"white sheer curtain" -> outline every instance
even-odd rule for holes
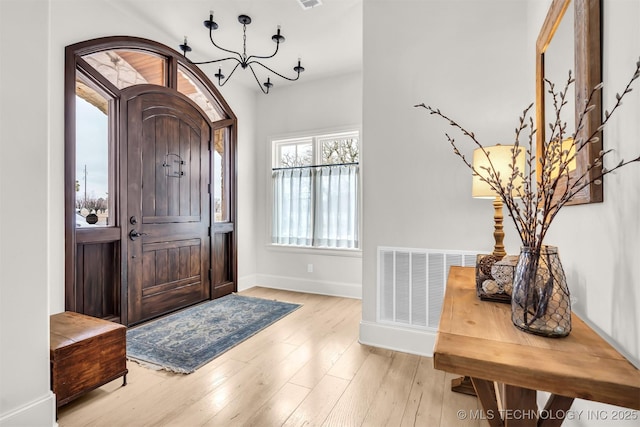
[[[358,185],[359,165],[331,165],[314,167],[274,170],[272,174],[274,194],[272,237],[272,243],[283,244],[340,248],[357,248],[359,244],[358,227]]]
[[[322,246],[340,248],[358,248],[358,179],[359,165],[324,166],[315,169],[316,196],[315,203],[314,246]]]
[[[274,200],[273,210],[272,243],[310,246],[312,242],[313,220],[312,216],[313,208],[313,178],[311,168],[293,168],[272,171]]]

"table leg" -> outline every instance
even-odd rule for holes
[[[505,427],[536,427],[538,411],[536,399],[536,391],[520,387],[504,384],[502,387],[501,399],[502,403],[502,415]]]
[[[544,413],[544,418],[539,421],[538,427],[557,427],[561,426],[567,412],[570,408],[575,398],[552,394],[545,405],[543,415]]]
[[[542,412],[538,411],[536,398],[537,392],[533,390],[505,384],[501,384],[498,390],[499,397],[496,393],[494,382],[476,378],[469,378],[483,409],[485,418],[491,427],[561,427],[566,414],[573,402],[574,398],[556,395],[550,396]],[[539,420],[539,414],[543,414]]]
[[[471,378],[467,376],[455,378],[451,380],[451,390],[454,392],[461,393],[474,396],[477,396],[471,381]]]
[[[493,381],[489,381],[472,377],[470,379],[483,409],[486,419],[491,427],[500,427],[504,426],[497,404],[497,400]]]

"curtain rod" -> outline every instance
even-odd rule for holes
[[[329,164],[319,165],[297,166],[290,167],[274,168],[272,168],[272,171],[284,170],[301,169],[312,168],[323,167],[338,166],[342,166],[359,165],[359,162],[354,162],[350,163]]]

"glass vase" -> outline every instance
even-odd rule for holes
[[[570,297],[565,275],[558,254],[557,247],[543,245],[539,251],[529,247],[522,247],[515,270],[512,294],[512,321],[516,327],[530,333],[547,337],[565,337],[571,332],[571,310]]]

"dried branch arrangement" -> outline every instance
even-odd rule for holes
[[[624,97],[632,91],[632,83],[640,77],[640,59],[636,64],[636,69],[623,91],[616,94],[616,102],[610,111],[606,110],[601,124],[588,138],[579,138],[580,131],[584,128],[587,116],[596,108],[592,103],[594,95],[604,87],[602,83],[593,88],[578,117],[575,133],[568,135],[566,122],[561,121],[561,115],[563,108],[568,102],[566,98],[569,87],[575,82],[570,72],[563,89],[556,91],[555,85],[548,80],[544,80],[552,97],[555,114],[553,121],[549,123],[551,137],[543,145],[540,158],[536,158],[533,141],[536,130],[531,114],[532,104],[527,107],[519,118],[519,123],[515,130],[515,139],[510,169],[512,174],[506,180],[501,177],[491,161],[490,153],[477,139],[474,133],[469,131],[436,108],[423,104],[416,105],[445,120],[481,149],[488,161],[489,166],[477,170],[467,158],[459,151],[457,143],[449,133],[445,134],[454,151],[472,172],[489,185],[502,200],[519,233],[523,246],[539,251],[552,221],[562,207],[584,188],[592,183],[600,184],[604,176],[631,163],[640,162],[640,155],[628,161],[620,160],[615,166],[608,168],[603,166],[604,159],[612,150],[604,150],[597,154],[595,161],[587,166],[580,176],[569,176],[569,166],[579,154],[589,144],[599,141],[598,136],[621,105]],[[516,158],[525,149],[526,170],[520,170],[516,164]],[[528,128],[525,145],[519,142]],[[570,145],[563,147],[563,142],[570,136]],[[564,181],[568,185],[558,185]]]

